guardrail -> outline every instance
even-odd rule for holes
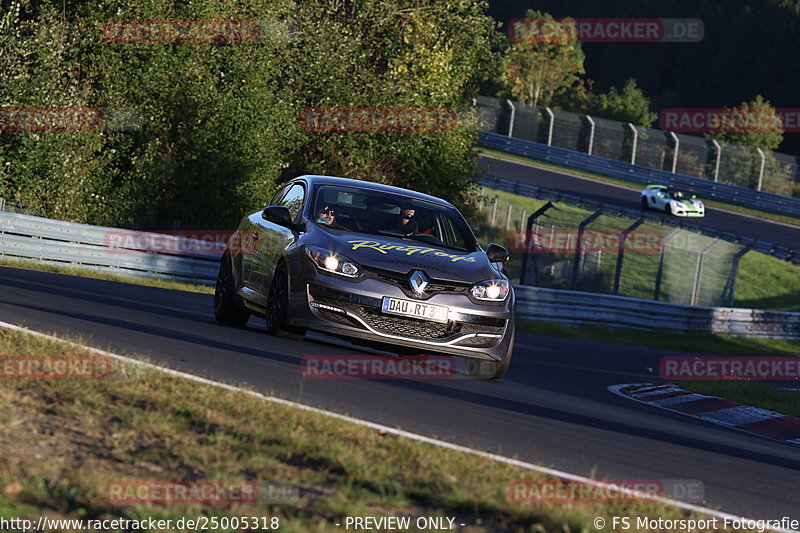
[[[596,173],[645,185],[652,183],[664,184],[689,191],[703,197],[741,205],[774,213],[800,217],[800,199],[771,193],[757,191],[749,188],[717,182],[624,162],[531,141],[517,139],[494,133],[484,132],[479,135],[478,144],[485,147],[552,163],[569,168]]]
[[[800,264],[800,250],[709,227],[685,219],[666,219],[652,212],[636,208],[629,208],[617,205],[586,199],[580,196],[568,194],[558,191],[486,174],[481,174],[477,180],[480,185],[523,196],[563,203],[593,210],[602,210],[608,214],[620,216],[632,219],[643,219],[660,224],[678,227],[730,242],[741,244],[753,250],[796,264]]]
[[[223,243],[213,243],[211,253],[155,253],[141,242],[156,238],[169,249],[198,247],[208,250],[209,243],[169,235],[79,224],[19,214],[1,212],[0,217],[0,258],[80,267],[133,277],[168,278],[211,285],[216,278],[219,258],[224,248]],[[536,320],[546,320],[569,324],[600,324],[641,328],[715,332],[743,335],[800,338],[800,313],[779,312],[728,308],[702,308],[624,297],[523,286],[516,286],[518,316]],[[141,235],[144,239],[123,240],[110,247],[109,236],[121,234]]]
[[[572,326],[590,324],[651,330],[716,333],[738,336],[751,336],[795,339],[800,337],[800,313],[734,308],[720,308],[697,307],[618,296],[526,286],[516,286],[514,290],[517,298],[517,317],[558,323]]]
[[[211,285],[216,279],[220,257],[224,249],[224,244],[199,241],[176,236],[73,223],[14,213],[0,212],[0,258],[10,260],[28,260],[46,264],[72,266],[127,276],[150,278],[165,278]],[[166,253],[156,253],[141,242],[152,242],[156,238],[164,249],[181,251]],[[109,236],[134,235],[143,238],[121,239],[112,246]],[[201,252],[192,252],[186,250],[204,250]]]

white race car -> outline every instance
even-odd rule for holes
[[[675,216],[690,217],[704,217],[705,213],[705,207],[702,201],[696,198],[696,196],[664,185],[647,185],[641,195],[641,204],[643,209],[655,209]]]

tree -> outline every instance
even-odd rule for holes
[[[755,188],[761,183],[761,190],[782,194],[791,195],[794,184],[790,168],[777,161],[771,152],[782,143],[784,133],[782,121],[771,104],[758,94],[751,102],[743,102],[739,107],[725,108],[724,113],[716,119],[717,126],[704,137],[723,143],[721,148],[720,180],[727,182]],[[757,152],[758,147],[764,152],[764,168],[763,177],[761,172],[762,156]]]
[[[620,91],[614,86],[605,94],[596,94],[592,91],[593,81],[588,79],[581,79],[571,88],[559,91],[554,98],[553,105],[570,111],[618,121],[627,122],[649,128],[657,118],[657,114],[650,111],[650,101],[638,87],[635,79],[628,79]]]
[[[631,78],[626,81],[621,91],[614,87],[604,94],[595,95],[591,111],[587,114],[594,114],[604,118],[626,122],[648,127],[657,119],[658,115],[649,110],[650,101],[637,86],[636,80]]]
[[[511,97],[523,103],[534,105],[548,105],[556,91],[570,87],[579,80],[579,75],[584,73],[584,56],[580,42],[576,40],[570,25],[571,18],[556,22],[550,14],[532,10],[526,12],[526,21],[520,24],[521,29],[516,32],[515,42],[507,49],[503,59],[502,79]]]
[[[778,116],[774,107],[759,94],[750,102],[743,102],[740,106],[733,108],[725,108],[725,112],[718,121],[718,127],[706,134],[706,138],[728,143],[742,145],[765,150],[776,150],[781,143],[784,135],[782,119]]]

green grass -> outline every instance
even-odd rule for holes
[[[482,153],[495,157],[528,164],[547,169],[560,171],[594,180],[600,181],[638,191],[642,190],[641,184],[590,172],[582,171],[538,160],[483,147],[477,149]],[[800,218],[792,216],[767,212],[756,209],[717,200],[704,198],[703,202],[708,206],[765,219],[797,226],[800,226]]]
[[[213,294],[214,290],[213,286],[204,285],[167,279],[141,278],[130,276],[112,274],[79,267],[43,264],[32,261],[24,261],[12,260],[4,258],[0,260],[0,265],[41,271],[58,273],[125,283],[176,290],[209,294]]]
[[[737,307],[778,310],[800,312],[800,265],[796,265],[759,253],[750,252],[741,259],[735,297],[735,303]]]
[[[117,517],[134,519],[203,516],[280,516],[282,531],[342,531],[335,524],[347,516],[450,516],[468,525],[461,532],[591,531],[594,517],[619,515],[682,518],[699,515],[647,500],[515,503],[506,494],[510,483],[518,479],[543,480],[543,475],[469,454],[414,441],[331,418],[115,361],[112,378],[92,380],[0,380],[0,404],[3,408],[0,441],[5,444],[0,459],[0,516],[103,519]],[[190,503],[130,504],[108,499],[108,481],[149,481],[247,480],[261,484],[281,482],[298,488],[300,498],[290,503],[228,503],[210,506]],[[85,355],[81,350],[18,332],[0,331],[0,360],[9,355],[40,357],[64,354]]]
[[[738,274],[734,307],[800,312],[800,266],[751,250],[741,260]],[[474,225],[475,232],[482,245],[495,241],[512,249],[509,269],[516,278],[521,272],[523,254],[512,252],[516,246],[513,235],[518,234],[522,209],[529,215],[544,205],[546,201],[522,196],[484,187],[484,206],[481,217]],[[619,295],[648,299],[653,297],[658,264],[658,254],[627,253],[625,257],[620,285]],[[671,266],[665,272],[660,300],[687,303],[693,277],[684,274],[694,271],[696,255],[690,253],[683,256],[673,256]],[[540,220],[545,224],[551,224],[561,228],[577,229],[580,223],[593,213],[588,210],[560,203],[554,203],[555,209],[549,209]],[[599,276],[583,281],[576,289],[595,292],[602,288],[608,293],[613,283],[617,253],[605,251]],[[628,218],[603,215],[591,224],[588,228],[616,231],[626,228],[633,222]],[[697,251],[714,239],[684,231],[684,245],[689,249]],[[707,286],[701,285],[701,290],[712,291],[712,295],[721,293],[728,266],[723,260],[723,267],[717,275],[714,283]],[[665,236],[675,229],[669,226],[645,223],[637,231],[653,232]],[[734,253],[738,246],[722,241],[714,247],[715,251]],[[489,219],[495,196],[498,200],[496,226],[491,226]],[[513,230],[506,230],[504,227],[509,203],[512,207]],[[706,261],[707,266],[714,263]]]
[[[800,356],[800,340],[759,338],[755,337],[735,337],[726,335],[695,333],[680,333],[661,331],[648,331],[625,328],[615,328],[598,325],[583,325],[579,327],[572,327],[551,322],[517,319],[518,331],[542,335],[603,341],[693,353],[707,353],[733,355]]]
[[[707,395],[720,397],[747,405],[770,410],[791,416],[800,416],[800,391],[790,391],[784,390],[767,383],[746,381],[683,381],[678,383],[681,387],[694,392]]]

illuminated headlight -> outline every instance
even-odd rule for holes
[[[305,249],[308,256],[320,270],[352,278],[358,277],[362,274],[362,270],[360,266],[354,262],[338,254],[318,248],[306,247]]]
[[[491,301],[499,302],[505,300],[509,292],[509,282],[506,280],[486,280],[472,286],[470,290],[472,297],[478,300]]]

